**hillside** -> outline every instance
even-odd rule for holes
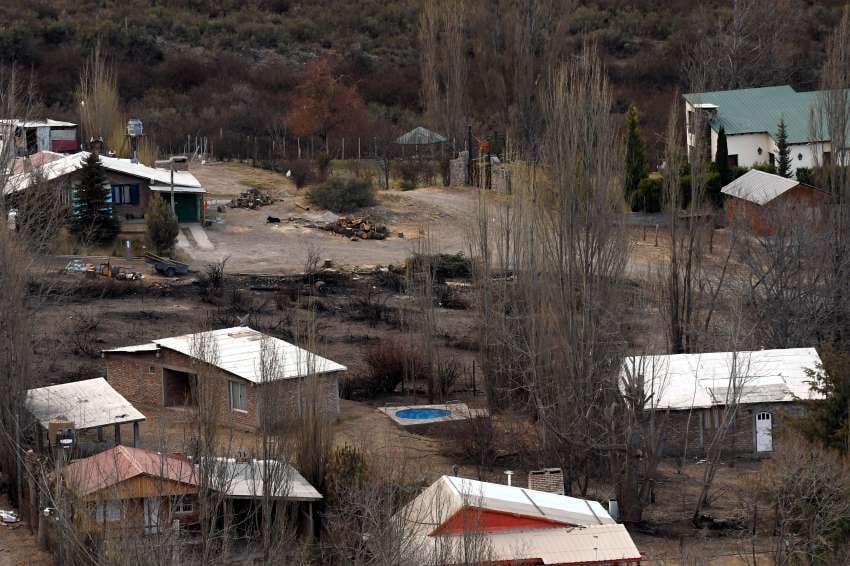
[[[87,55],[98,40],[115,65],[126,110],[141,117],[161,148],[179,150],[187,135],[205,135],[218,138],[217,151],[224,155],[247,154],[246,146],[266,143],[271,131],[283,127],[292,89],[297,85],[305,62],[324,55],[333,56],[335,74],[358,89],[373,113],[406,127],[421,113],[417,37],[419,0],[360,0],[354,4],[333,0],[254,0],[249,2],[188,0],[165,2],[121,1],[18,0],[0,5],[0,63],[33,70],[38,111],[59,118],[76,119],[74,91]],[[596,38],[604,54],[617,96],[616,111],[623,111],[630,102],[636,102],[642,111],[647,139],[652,155],[674,92],[688,87],[682,68],[698,43],[732,33],[742,46],[736,66],[722,74],[729,87],[788,82],[801,89],[814,88],[824,43],[841,2],[788,0],[760,9],[755,2],[737,2],[737,13],[725,2],[710,2],[695,10],[684,0],[603,0],[599,2],[556,3],[550,48],[564,55],[575,52],[584,34]],[[499,129],[491,111],[502,103],[494,93],[500,89],[494,75],[504,44],[504,30],[498,27],[498,15],[510,2],[484,2],[468,1],[467,30],[468,85],[474,123],[482,130]],[[747,49],[751,45],[762,45],[762,53],[756,56]]]

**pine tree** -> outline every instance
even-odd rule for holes
[[[729,158],[727,141],[727,137],[725,132],[725,128],[721,126],[718,132],[717,148],[715,158],[715,162],[720,178],[721,188],[732,181],[732,173],[729,166]]]
[[[168,202],[159,196],[154,196],[150,201],[145,216],[147,237],[150,244],[156,251],[157,254],[166,254],[172,251],[179,232],[179,226],[178,221]]]
[[[70,228],[71,232],[79,242],[85,245],[94,244],[106,244],[114,240],[120,230],[120,221],[114,215],[109,200],[110,194],[105,175],[97,153],[92,152],[88,156],[81,171],[81,178],[75,193],[73,217]]]
[[[788,144],[786,125],[782,118],[778,125],[778,129],[776,137],[778,154],[777,165],[777,174],[789,179],[792,175],[791,166],[790,148]]]
[[[648,176],[649,171],[646,160],[644,144],[639,129],[639,115],[635,104],[630,104],[626,118],[627,127],[626,154],[625,191],[625,195],[629,200],[634,195],[641,181]]]

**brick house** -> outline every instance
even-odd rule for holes
[[[339,415],[338,372],[345,371],[346,367],[276,338],[270,337],[248,327],[235,327],[225,329],[154,340],[149,343],[104,351],[108,382],[127,399],[140,405],[171,407],[196,407],[194,397],[198,379],[211,380],[214,386],[207,390],[217,409],[217,420],[223,425],[250,432],[258,429],[261,404],[267,403],[272,413],[284,422],[288,416],[296,414],[303,409],[308,388],[318,387],[318,394],[328,415],[334,417]]]
[[[805,411],[801,401],[821,398],[820,394],[810,390],[808,370],[816,370],[822,362],[813,347],[745,352],[727,352],[629,357],[625,360],[621,374],[620,387],[623,395],[642,388],[644,397],[648,399],[646,410],[657,410],[658,420],[665,429],[662,451],[670,456],[698,456],[704,454],[722,421],[725,410],[732,400],[738,399],[738,407],[725,439],[724,452],[764,456],[773,451],[773,434],[788,417],[800,415]]]
[[[727,223],[731,225],[738,223],[747,226],[755,233],[761,236],[769,236],[774,234],[776,226],[782,223],[802,221],[817,227],[820,222],[820,210],[829,197],[827,192],[796,180],[753,169],[724,187],[720,190],[724,196],[724,207]]]

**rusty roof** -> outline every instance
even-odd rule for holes
[[[97,492],[117,486],[127,480],[140,476],[197,486],[197,478],[193,464],[184,455],[159,453],[148,450],[119,445],[90,457],[73,461],[64,469],[63,475],[70,490],[80,497],[88,496]]]

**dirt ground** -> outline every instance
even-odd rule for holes
[[[30,533],[29,526],[24,521],[11,525],[0,523],[0,566],[50,566],[54,564],[53,557],[39,547],[36,536]],[[0,509],[11,509],[7,497],[3,496],[0,499]]]
[[[303,271],[307,252],[316,253],[340,266],[365,268],[402,262],[427,241],[430,250],[448,253],[469,252],[468,228],[474,218],[478,195],[477,190],[466,188],[425,188],[414,191],[379,191],[377,205],[356,213],[357,217],[367,217],[388,226],[391,236],[384,240],[352,241],[345,237],[304,225],[303,223],[329,219],[327,211],[316,209],[307,201],[304,190],[298,191],[286,176],[236,163],[217,163],[194,166],[192,171],[207,189],[209,202],[208,218],[215,220],[205,231],[213,249],[203,249],[187,235],[188,243],[182,251],[195,264],[213,263],[228,257],[228,267],[232,272],[249,273],[291,273]],[[275,200],[274,204],[256,209],[230,208],[225,205],[230,199],[252,187],[268,192]],[[269,216],[280,218],[280,224],[271,224],[266,221]]]

